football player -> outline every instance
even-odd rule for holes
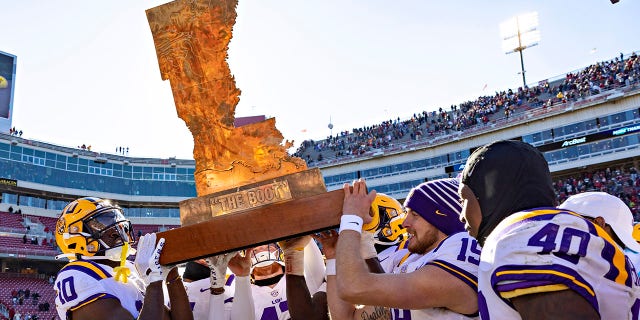
[[[373,273],[380,273],[391,272],[394,265],[403,263],[411,255],[406,248],[407,232],[401,225],[407,215],[401,204],[395,199],[383,193],[377,193],[370,209],[371,221],[363,226],[360,249],[361,255],[367,266],[369,271]],[[331,311],[332,318],[336,319],[349,318],[354,315],[358,318],[363,316],[369,320],[378,319],[386,319],[391,316],[388,308],[373,306],[359,306],[357,313],[354,305],[337,298],[335,282],[335,247],[337,240],[337,230],[330,230],[316,234],[314,238],[322,244],[331,277],[327,277],[327,285],[330,286],[328,294],[329,307]]]
[[[61,269],[54,284],[56,295],[55,303],[60,318],[77,320],[88,319],[193,319],[184,287],[176,268],[166,268],[159,264],[160,255],[164,244],[164,238],[156,242],[155,233],[142,236],[138,243],[134,265],[126,258],[135,251],[130,247],[135,241],[130,221],[125,218],[122,209],[109,201],[97,198],[87,197],[75,200],[66,206],[58,219],[56,227],[56,241],[62,253],[58,258],[66,257],[71,261]],[[165,281],[172,307],[170,310],[164,307],[162,281]]]
[[[183,275],[186,290],[195,319],[220,320],[251,320],[255,319],[253,299],[251,292],[249,277],[250,262],[249,257],[236,252],[187,262]],[[228,267],[234,274],[225,276]],[[228,286],[231,282],[235,283],[235,287]]]
[[[457,179],[436,180],[424,183],[411,190],[405,202],[407,214],[402,226],[409,232],[406,247],[411,256],[406,260],[407,253],[401,250],[387,258],[393,261],[391,273],[377,274],[370,272],[363,260],[361,245],[362,225],[370,219],[369,208],[376,197],[376,191],[368,192],[365,181],[360,179],[351,186],[346,184],[344,188],[345,195],[338,242],[335,251],[335,275],[331,275],[331,267],[327,267],[328,281],[328,292],[331,315],[337,319],[389,319],[476,319],[478,310],[477,297],[477,272],[480,250],[475,240],[469,237],[459,219],[460,206],[457,195]],[[354,304],[370,306],[362,309],[355,309]],[[330,248],[330,244],[323,242],[323,246]],[[380,294],[384,292],[394,292],[394,294]],[[390,312],[380,307],[390,308]]]
[[[189,298],[194,308],[194,314],[199,315],[209,311],[209,317],[204,319],[248,320],[253,319],[270,320],[299,319],[328,319],[324,279],[324,263],[318,247],[308,236],[281,242],[258,246],[247,250],[244,257],[237,256],[232,258],[220,256],[211,258],[207,267],[202,263],[198,266],[188,262],[184,276],[190,279],[205,279],[204,275],[210,275],[210,284],[202,280],[188,284]],[[254,314],[244,315],[234,311],[253,310]],[[225,278],[227,263],[233,274]],[[220,310],[224,313],[224,318],[220,318]],[[211,297],[217,293],[222,298]]]
[[[329,320],[329,314],[327,305],[325,271],[322,255],[317,245],[312,239],[310,235],[300,237],[279,242],[278,245],[282,250],[285,263],[285,275],[284,279],[286,282],[286,296],[290,319]]]
[[[489,319],[637,319],[640,307],[638,283],[632,264],[626,259],[622,250],[603,228],[578,214],[567,210],[555,208],[555,197],[548,165],[543,155],[534,147],[521,141],[501,140],[486,145],[475,150],[468,159],[462,173],[459,194],[463,204],[463,220],[469,233],[477,239],[483,247],[479,271],[479,305],[481,318]]]
[[[579,214],[587,218],[605,230],[612,240],[624,250],[626,256],[630,259],[634,266],[637,274],[640,266],[640,245],[634,237],[634,221],[632,212],[626,204],[619,198],[604,192],[585,192],[570,196],[557,208],[570,210]]]

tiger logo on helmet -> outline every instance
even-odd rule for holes
[[[124,244],[133,244],[135,240],[130,221],[124,217],[123,209],[107,200],[91,197],[84,197],[71,202],[63,210],[56,223],[56,242],[63,254],[56,256],[57,259],[65,257],[72,261],[80,259],[107,259],[120,262]]]
[[[406,218],[406,214],[400,202],[393,198],[383,193],[378,193],[370,208],[370,213],[372,216],[372,221],[363,226],[363,230],[369,232],[374,233],[374,242],[377,249],[381,246],[386,246],[397,245],[407,238],[406,236],[407,232],[402,226],[402,224]]]

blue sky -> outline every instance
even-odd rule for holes
[[[521,85],[520,63],[518,54],[505,55],[501,48],[499,24],[516,15],[532,11],[538,11],[541,36],[540,44],[524,51],[527,82],[532,83],[626,53],[640,50],[640,1],[622,0],[614,5],[608,0],[469,1],[441,1],[407,0],[402,1],[360,0],[354,1],[240,0],[229,56],[230,67],[242,92],[235,116],[264,115],[276,117],[276,126],[288,140],[321,139],[330,134],[328,122],[334,123],[333,133],[373,124],[392,118],[408,119],[415,112],[435,110]],[[169,83],[161,81],[152,39],[144,11],[168,1],[143,0],[64,1],[0,0],[0,50],[18,56],[13,125],[24,132],[23,137],[69,146],[92,145],[93,150],[113,154],[117,146],[129,146],[131,157],[192,158],[192,137],[182,120],[177,117]]]

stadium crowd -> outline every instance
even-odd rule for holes
[[[450,106],[450,110],[426,111],[415,113],[408,120],[394,119],[386,120],[381,123],[345,131],[318,141],[308,140],[303,141],[294,155],[303,158],[309,164],[327,159],[361,154],[376,149],[385,149],[395,144],[401,144],[413,140],[429,139],[456,131],[463,131],[478,125],[484,125],[499,118],[509,119],[513,114],[536,107],[549,108],[559,104],[577,100],[615,88],[638,84],[640,77],[640,60],[635,52],[625,59],[623,53],[611,60],[596,63],[577,71],[567,73],[563,78],[550,82],[545,80],[532,87],[520,87],[516,90],[509,89],[505,91],[497,92],[493,95],[478,97],[476,100]]]
[[[557,203],[563,203],[569,196],[584,192],[593,191],[605,192],[621,199],[630,209],[633,214],[635,221],[640,221],[640,213],[638,209],[638,199],[640,196],[640,177],[635,167],[622,167],[618,168],[607,168],[600,170],[582,172],[578,175],[566,176],[556,179],[553,184],[556,195]]]

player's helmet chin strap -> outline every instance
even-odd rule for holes
[[[85,260],[107,260],[120,262],[120,266],[114,268],[114,279],[123,283],[127,283],[127,280],[131,272],[130,268],[126,267],[126,260],[129,255],[134,255],[136,250],[130,247],[129,242],[124,242],[123,246],[108,249],[104,251],[104,255],[84,256],[72,253],[62,254],[56,256],[55,259],[58,260],[62,258],[66,258],[70,260],[80,259]]]
[[[120,266],[114,268],[115,275],[114,276],[115,280],[123,283],[127,283],[128,278],[132,271],[125,265],[128,254],[129,248],[129,243],[125,242],[123,246],[117,248],[122,248],[120,256]],[[107,252],[111,250],[118,249],[116,248],[107,250]]]
[[[121,256],[123,255],[125,251],[121,249],[125,246],[122,246],[110,249],[105,251],[105,255],[88,256],[84,256],[72,253],[62,254],[55,256],[55,259],[58,260],[64,258],[71,260],[81,259],[84,260],[108,260],[122,262]],[[136,253],[136,249],[129,247],[125,258]]]

